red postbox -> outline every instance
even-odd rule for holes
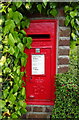
[[[26,73],[26,87],[25,85],[26,91],[26,103],[32,105],[54,105],[55,93],[55,83],[56,65],[56,45],[57,27],[57,20],[53,20],[47,19],[49,20],[31,20],[31,21],[30,25],[28,29],[25,29],[27,36],[32,37],[33,40],[32,47],[31,49],[25,49],[25,52],[28,56],[26,67],[27,68],[25,68],[27,72]]]

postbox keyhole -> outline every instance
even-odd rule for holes
[[[30,80],[32,80],[32,76],[30,76]]]

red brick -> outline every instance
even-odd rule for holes
[[[60,17],[61,16],[65,16],[64,9],[62,8],[60,9],[58,9],[58,15],[56,16]]]
[[[65,66],[66,67],[62,67],[58,68],[58,73],[63,73],[68,72],[68,70],[69,68]]]
[[[51,115],[45,114],[40,114],[30,113],[25,117],[28,118],[47,118]]]
[[[65,21],[64,17],[61,17],[59,20],[59,26],[65,26]]]
[[[53,107],[46,107],[45,112],[52,112]]]
[[[58,51],[59,55],[69,55],[69,51],[71,50],[67,49],[60,49],[60,47]]]
[[[67,58],[58,58],[58,65],[62,65],[65,64],[63,65],[69,64],[69,59]]]
[[[70,35],[70,28],[64,27],[60,27],[59,30],[59,36],[62,37],[69,37]]]
[[[43,108],[41,107],[34,107],[33,110],[33,112],[42,112],[43,110]]]
[[[28,107],[26,107],[27,112],[31,111],[31,107],[26,106]]]
[[[58,42],[59,46],[70,46],[70,40],[63,40],[59,39],[59,44]]]

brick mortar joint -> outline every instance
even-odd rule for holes
[[[69,67],[69,64],[58,64],[58,67],[56,68],[60,68]]]
[[[67,29],[71,30],[71,28],[66,26],[59,26],[59,30],[67,30]]]
[[[63,20],[64,22],[65,18],[64,16],[58,16],[60,17],[56,17],[56,19],[61,20]]]
[[[31,114],[48,114],[48,115],[52,114],[52,110],[51,112],[27,112],[26,115]]]
[[[70,50],[70,46],[58,46],[58,49],[66,49]]]
[[[68,58],[69,60],[69,56],[67,55],[59,55],[58,58],[63,58],[61,59]]]
[[[70,37],[63,37],[59,36],[59,40],[64,40],[62,41],[66,40],[70,40]]]
[[[53,106],[49,105],[27,105],[27,107],[52,107],[53,109]]]

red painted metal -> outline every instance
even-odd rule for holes
[[[25,85],[26,91],[26,102],[27,104],[40,105],[54,105],[55,95],[55,82],[56,66],[56,44],[57,28],[57,20],[31,20],[31,22],[29,28],[25,30],[27,34],[27,36],[32,36],[33,38],[32,48],[31,49],[27,49],[27,47],[24,52],[28,55],[27,63],[25,68],[27,72],[26,73],[26,80],[24,80],[26,83],[26,87]],[[42,74],[32,74],[32,55],[43,55],[44,59],[44,73]],[[39,52],[36,52],[36,48],[39,48]],[[35,36],[36,34],[36,38]]]

